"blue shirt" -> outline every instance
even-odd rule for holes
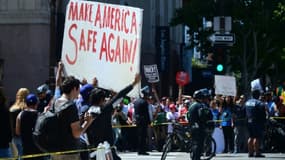
[[[221,117],[222,123],[221,121],[221,126],[231,126],[232,114],[232,112],[230,108],[228,107],[224,107],[222,113]]]

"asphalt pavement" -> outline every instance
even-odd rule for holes
[[[212,160],[249,160],[253,159],[272,160],[285,160],[285,154],[283,153],[267,153],[263,154],[267,157],[263,158],[248,158],[248,155],[245,153],[240,153],[236,154],[217,154],[214,158],[213,156]],[[163,152],[147,152],[151,154],[146,156],[142,155],[139,155],[135,152],[119,152],[119,156],[123,159],[121,160],[160,160],[162,153]],[[166,160],[190,160],[190,156],[189,153],[179,152],[172,152],[168,154]]]

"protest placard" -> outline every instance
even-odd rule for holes
[[[152,65],[144,65],[144,71],[145,77],[146,77],[148,82],[150,83],[154,83],[159,82],[159,75],[158,71],[157,66],[156,64]]]
[[[215,94],[218,95],[232,96],[236,96],[237,92],[236,87],[236,81],[235,77],[231,76],[225,76],[219,75],[215,75]]]
[[[73,75],[80,79],[86,78],[89,83],[96,76],[99,82],[99,87],[116,91],[118,91],[134,80],[135,74],[140,72],[140,56],[141,40],[142,22],[143,10],[138,8],[97,2],[71,0],[67,6],[61,58],[68,75]],[[132,96],[138,96],[140,87],[138,84],[129,95]]]

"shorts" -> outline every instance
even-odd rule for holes
[[[256,124],[248,123],[248,127],[249,137],[252,138],[262,138],[263,134],[264,127],[263,127],[260,125]]]

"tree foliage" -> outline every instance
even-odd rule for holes
[[[188,0],[183,7],[177,10],[171,22],[171,25],[183,24],[190,26],[190,33],[192,38],[195,32],[199,33],[198,43],[195,43],[193,38],[191,40],[191,47],[197,46],[202,48],[201,50],[208,53],[212,47],[207,38],[209,35],[214,33],[213,30],[204,30],[202,24],[202,18],[204,17],[208,20],[213,20],[213,16],[232,16],[232,33],[235,33],[236,42],[230,49],[230,53],[227,53],[228,59],[228,68],[230,68],[230,73],[241,73],[241,92],[245,93],[249,93],[249,82],[254,79],[259,77],[266,76],[270,77],[271,82],[273,85],[277,83],[277,81],[284,78],[281,71],[285,70],[285,58],[284,54],[285,48],[285,31],[285,5],[284,0],[230,0]]]

